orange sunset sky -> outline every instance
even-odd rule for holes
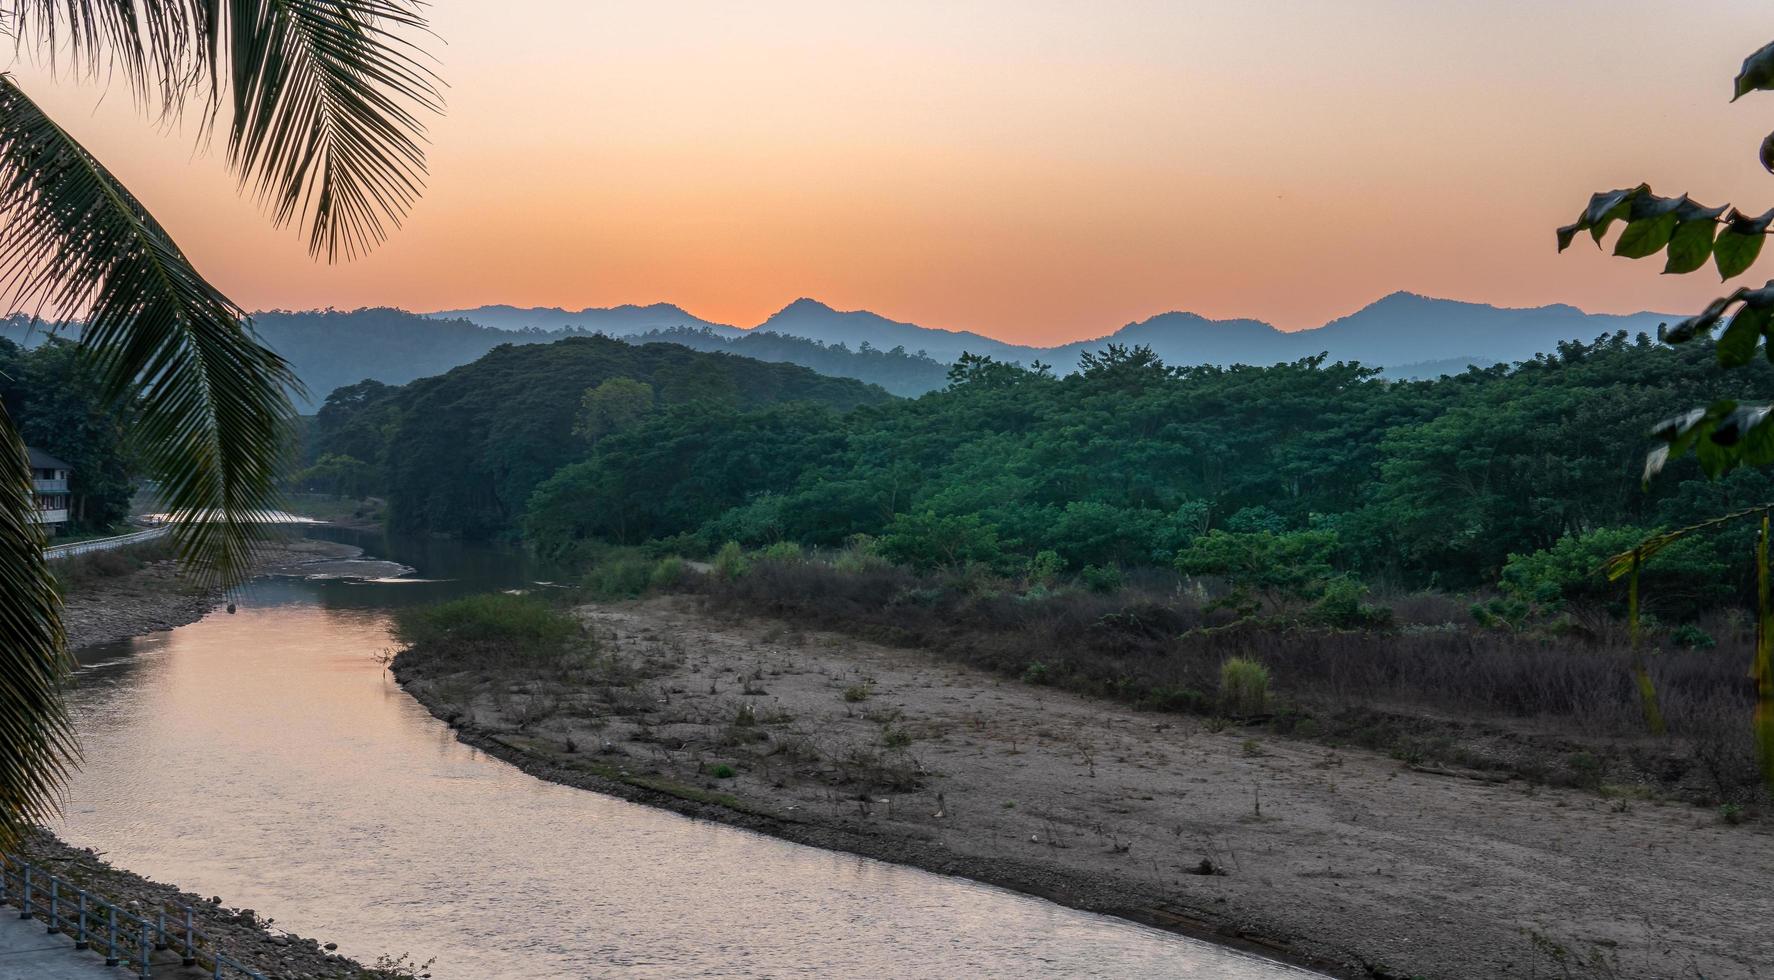
[[[431,8],[449,113],[432,124],[429,190],[402,230],[369,258],[332,267],[309,259],[297,231],[269,229],[255,204],[235,194],[218,146],[195,149],[192,124],[165,133],[133,110],[125,86],[55,81],[29,59],[0,56],[31,93],[103,158],[145,200],[216,283],[247,308],[395,305],[423,311],[495,303],[578,306],[671,301],[706,319],[751,326],[797,296],[1016,341],[1050,343],[1091,336],[1169,309],[1264,318],[1288,329],[1316,325],[1397,289],[1510,305],[1568,302],[1596,311],[1687,310],[1714,294],[1716,276],[1660,277],[1660,259],[1629,263],[1583,247],[1555,255],[1552,229],[1572,219],[1590,191],[1636,183],[1759,211],[1774,202],[1774,179],[1758,166],[1754,150],[1774,122],[1774,93],[1727,102],[1741,58],[1774,36],[1774,7],[1765,2],[1426,2],[1422,0],[1071,2],[724,3],[440,0]]]

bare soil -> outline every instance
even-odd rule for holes
[[[463,738],[544,777],[806,842],[978,879],[1091,909],[1248,946],[1347,977],[1753,977],[1774,974],[1774,840],[1765,821],[1728,825],[1717,812],[1648,798],[1539,787],[1489,774],[1407,764],[1376,754],[1266,736],[1181,716],[1149,714],[987,674],[916,652],[759,621],[717,620],[685,596],[581,608],[603,651],[596,670],[518,675],[438,670],[412,651],[394,661],[397,677]]]

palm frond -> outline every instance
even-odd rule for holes
[[[117,64],[139,98],[158,99],[163,112],[177,112],[207,80],[206,120],[228,108],[228,156],[243,185],[265,204],[277,226],[298,222],[308,228],[310,252],[333,260],[366,252],[402,221],[418,194],[426,171],[423,113],[441,111],[440,83],[410,36],[428,31],[419,0],[25,0],[18,0],[21,43],[65,51],[80,69]]]
[[[63,59],[74,72],[94,76],[116,69],[139,98],[158,100],[160,112],[175,113],[202,78],[208,0],[15,0],[11,0],[13,31],[20,45],[43,51],[52,67],[61,67]]]
[[[417,196],[425,173],[424,126],[416,112],[442,108],[436,79],[401,33],[425,30],[425,21],[411,0],[231,0],[226,35],[232,42],[226,54],[233,105],[228,152],[243,181],[269,208],[279,226],[300,218],[310,227],[309,251],[335,259],[365,252],[385,238],[388,224],[398,225]]]
[[[53,813],[68,764],[76,758],[76,747],[60,692],[68,669],[59,615],[60,601],[43,555],[43,528],[32,519],[36,506],[25,448],[4,407],[0,405],[0,739],[6,747],[0,754],[0,849],[10,849],[27,823],[40,822]]]
[[[256,341],[240,309],[201,277],[165,231],[130,193],[74,139],[45,115],[8,76],[0,75],[0,301],[83,321],[80,344],[93,359],[109,399],[137,396],[137,421],[132,434],[145,467],[160,483],[162,498],[178,519],[173,533],[185,558],[215,578],[230,579],[244,571],[263,526],[258,519],[272,501],[292,412],[287,392],[300,387],[284,361]]]

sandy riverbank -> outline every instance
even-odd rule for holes
[[[222,591],[199,589],[181,574],[176,559],[161,559],[126,574],[83,580],[64,596],[63,618],[70,650],[166,630],[193,623],[225,600]],[[363,549],[335,542],[296,538],[265,543],[254,567],[257,574],[293,573],[308,563],[359,556]]]
[[[468,741],[554,781],[592,788],[809,843],[987,881],[1077,906],[1241,942],[1345,975],[1455,977],[1750,977],[1774,961],[1774,944],[1763,925],[1774,912],[1774,838],[1763,825],[1726,826],[1711,810],[1423,773],[1376,754],[1210,729],[1194,718],[1142,713],[972,671],[913,652],[759,622],[718,622],[681,597],[581,609],[610,658],[576,683],[541,677],[510,683],[478,674],[428,674],[422,657],[405,655],[394,664],[403,685]]]

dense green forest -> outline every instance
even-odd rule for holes
[[[575,337],[544,345],[503,345],[471,364],[400,387],[365,382],[336,390],[313,420],[306,447],[310,465],[295,478],[303,487],[352,493],[386,493],[391,501],[390,523],[394,529],[484,537],[515,533],[533,489],[557,470],[594,450],[610,434],[582,424],[588,410],[632,427],[658,417],[702,420],[757,411],[778,403],[804,404],[808,410],[835,413],[892,399],[884,390],[849,379],[827,377],[802,367],[699,352],[671,344],[634,345],[601,337]]]
[[[313,451],[363,461],[360,482],[389,492],[399,529],[478,535],[522,533],[544,554],[569,557],[590,545],[666,541],[681,551],[716,550],[721,544],[837,546],[865,534],[882,556],[919,568],[977,566],[1013,573],[1036,567],[1098,579],[1149,566],[1220,576],[1248,589],[1254,602],[1318,597],[1341,580],[1398,588],[1503,586],[1510,599],[1494,610],[1504,620],[1567,600],[1599,561],[1643,533],[1774,499],[1774,483],[1753,469],[1709,481],[1686,459],[1647,487],[1641,480],[1645,435],[1668,405],[1752,394],[1774,383],[1774,366],[1759,364],[1721,380],[1708,353],[1618,334],[1529,361],[1425,381],[1389,380],[1370,368],[1313,358],[1267,367],[1169,367],[1140,347],[1090,355],[1076,376],[968,357],[951,369],[949,387],[913,400],[863,396],[861,387],[799,375],[804,388],[757,387],[752,394],[689,379],[698,371],[755,362],[585,340],[531,350],[507,348],[471,367],[401,389],[344,389],[318,417]],[[1740,585],[1745,544],[1730,532],[1668,553],[1647,569],[1647,588],[1674,615]],[[614,378],[632,378],[659,393],[644,412],[616,411],[621,386],[606,386],[603,408],[579,393]],[[1290,579],[1264,571],[1279,566],[1308,569]],[[573,428],[599,412],[595,434]]]
[[[910,353],[901,345],[885,351],[863,340],[854,351],[843,343],[830,344],[767,330],[754,330],[729,339],[709,329],[678,328],[669,330],[656,330],[623,338],[632,343],[666,342],[679,344],[696,350],[728,353],[764,361],[794,363],[828,375],[856,378],[882,387],[893,394],[911,397],[944,387],[947,383],[947,365],[920,351]]]
[[[126,448],[126,418],[104,408],[96,377],[73,343],[51,338],[28,350],[6,339],[0,339],[0,398],[27,444],[70,463],[71,531],[107,528],[127,515],[133,489],[131,460]]]

